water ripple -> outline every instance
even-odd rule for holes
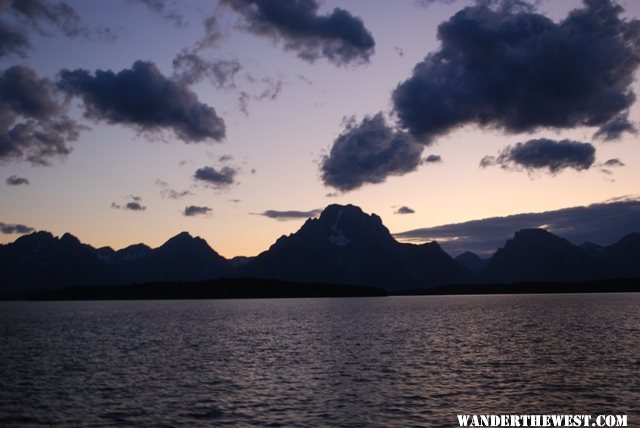
[[[456,413],[627,413],[632,426],[640,417],[636,404],[640,399],[640,328],[639,295],[596,295],[405,297],[390,298],[199,301],[0,303],[0,425],[4,427],[25,426],[293,426],[405,426],[450,427],[456,424]]]

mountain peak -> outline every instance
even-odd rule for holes
[[[195,238],[187,231],[182,231],[171,238],[168,240],[191,240]]]
[[[613,245],[627,245],[640,242],[640,233],[636,232],[632,232],[624,236],[616,243]]]
[[[81,245],[81,243],[79,239],[73,235],[67,232],[68,233],[64,233],[60,239],[60,242],[66,245]]]
[[[365,237],[369,239],[377,236],[384,239],[393,239],[388,230],[383,224],[381,218],[375,214],[367,214],[359,207],[351,204],[345,205],[332,204],[326,207],[319,217],[318,221],[329,235],[329,239],[333,244],[342,245],[348,244],[351,240]]]
[[[331,204],[324,209],[320,215],[320,218],[331,219],[335,218],[339,213],[343,213],[342,215],[348,214],[349,215],[356,215],[368,216],[360,207],[350,204],[345,205],[335,204]]]
[[[545,229],[539,228],[529,228],[527,229],[523,229],[516,231],[514,235],[514,239],[535,239],[557,237]]]
[[[241,268],[242,274],[248,276],[299,281],[378,285],[394,289],[417,287],[453,282],[470,281],[471,275],[455,262],[435,243],[422,245],[402,244],[394,240],[378,215],[365,213],[358,206],[333,204],[326,207],[317,219],[310,219],[294,234],[280,238],[269,250],[261,254]]]
[[[174,247],[182,247],[192,245],[195,243],[207,243],[202,238],[198,237],[193,237],[189,232],[183,231],[174,236],[170,238],[164,243],[159,248]]]
[[[500,282],[545,281],[579,281],[602,278],[605,274],[605,268],[584,250],[572,244],[568,241],[543,229],[524,229],[515,233],[513,238],[508,240],[493,256],[486,267],[489,280]]]

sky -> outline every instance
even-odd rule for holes
[[[58,235],[68,232],[94,247],[109,246],[118,249],[141,241],[155,248],[182,230],[203,238],[224,257],[253,256],[267,249],[280,236],[292,233],[328,204],[353,204],[380,216],[393,234],[407,240],[447,239],[440,226],[528,213],[557,212],[574,207],[610,205],[625,208],[630,227],[640,226],[638,207],[615,203],[635,201],[640,194],[640,146],[636,129],[640,114],[635,98],[640,89],[637,74],[640,57],[640,3],[630,0],[448,1],[410,0],[291,1],[265,0],[80,0],[1,0],[0,13],[0,243],[7,243],[32,230],[46,230]],[[613,242],[621,228],[611,228],[611,234],[592,235],[601,245]]]

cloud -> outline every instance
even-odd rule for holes
[[[33,164],[48,165],[52,157],[66,157],[72,150],[68,143],[78,139],[81,127],[68,117],[65,103],[58,100],[56,88],[48,79],[39,78],[34,70],[23,66],[13,66],[0,72],[0,161],[24,160]]]
[[[48,79],[40,79],[34,70],[23,66],[14,66],[5,70],[0,77],[0,94],[2,103],[4,108],[10,109],[15,113],[26,117],[30,117],[36,119],[46,119],[56,114],[60,111],[60,107],[55,99],[54,88]]]
[[[30,183],[28,179],[23,177],[20,177],[16,175],[12,175],[6,179],[6,184],[12,186],[29,185]]]
[[[223,4],[229,5],[232,9],[241,14],[246,22],[246,30],[259,36],[269,37],[276,41],[283,41],[285,49],[295,51],[301,59],[311,62],[323,57],[336,65],[367,63],[374,50],[375,41],[360,19],[352,15],[346,10],[335,8],[330,15],[322,16],[318,15],[318,4],[316,0],[222,0]]]
[[[24,32],[12,25],[2,21],[0,21],[0,58],[11,55],[15,55],[24,58],[27,52],[31,47],[30,43],[27,36]]]
[[[176,200],[180,200],[188,196],[190,196],[194,194],[190,191],[186,190],[182,191],[178,191],[171,189],[163,189],[161,192],[161,197]]]
[[[188,143],[209,140],[221,141],[225,136],[225,122],[218,116],[213,108],[199,101],[197,95],[188,88],[184,83],[165,77],[152,62],[136,61],[131,68],[115,73],[110,70],[98,70],[94,74],[82,69],[61,71],[58,86],[68,94],[80,97],[84,103],[86,117],[97,120],[103,120],[109,123],[128,125],[141,132],[153,133],[170,128],[178,138]]]
[[[229,91],[237,90],[239,110],[248,116],[249,101],[275,100],[281,92],[285,83],[282,77],[265,76],[258,79],[248,72],[244,72],[242,77],[244,81],[240,91],[236,81],[238,76],[245,67],[236,59],[206,59],[199,53],[200,49],[197,45],[196,47],[184,49],[173,58],[173,73],[172,78],[184,85],[189,86],[207,80],[216,88]]]
[[[555,141],[548,139],[535,139],[504,148],[497,157],[487,156],[482,159],[479,165],[483,168],[498,164],[501,168],[514,170],[523,169],[530,171],[547,169],[551,174],[555,174],[567,168],[572,168],[578,171],[588,169],[592,166],[595,160],[595,149],[591,144],[568,140]]]
[[[38,0],[2,0],[0,4],[0,14],[9,19],[11,23],[0,21],[0,57],[13,54],[22,57],[26,57],[26,51],[32,47],[29,41],[29,32],[35,32],[41,36],[51,36],[52,32],[61,33],[65,36],[71,38],[82,37],[88,39],[111,41],[115,40],[115,36],[111,29],[103,27],[91,28],[87,27],[80,16],[74,8],[66,2],[62,1]]]
[[[275,78],[270,76],[266,76],[258,80],[249,75],[248,82],[252,84],[260,83],[263,87],[260,92],[252,94],[244,90],[240,91],[238,98],[238,104],[241,112],[248,116],[248,108],[250,100],[258,100],[256,101],[268,100],[272,101],[276,99],[281,92],[284,85],[282,78]]]
[[[203,38],[198,41],[195,47],[195,51],[198,51],[215,46],[218,42],[223,36],[223,34],[219,26],[216,16],[212,15],[204,19],[205,35]]]
[[[189,216],[208,215],[212,210],[211,208],[204,206],[197,206],[192,205],[185,207],[183,215],[185,216]]]
[[[148,208],[142,204],[142,198],[138,196],[130,195],[125,199],[130,199],[123,205],[113,202],[111,204],[111,208],[118,209],[134,211],[144,211]]]
[[[167,5],[167,2],[164,0],[127,0],[131,3],[138,3],[142,4],[147,7],[150,11],[160,16],[164,21],[172,23],[178,27],[182,27],[186,25],[185,17],[179,12],[175,10],[171,10]]]
[[[484,1],[474,6],[464,8],[438,27],[439,49],[429,55],[415,67],[410,78],[398,85],[393,94],[394,108],[401,126],[426,144],[460,126],[472,124],[482,127],[500,129],[508,133],[530,132],[543,128],[566,129],[582,126],[599,127],[598,134],[612,138],[629,129],[627,120],[628,110],[636,98],[631,88],[640,59],[640,21],[621,18],[623,9],[609,0],[584,0],[584,7],[571,11],[564,20],[556,23],[543,15],[534,12],[531,6],[523,2],[498,2]]]
[[[442,160],[441,156],[437,155],[430,155],[423,159],[423,162],[428,163],[441,163],[442,161]]]
[[[461,223],[418,229],[394,234],[395,238],[405,241],[422,242],[436,240],[449,253],[454,256],[466,251],[472,251],[484,257],[488,257],[505,243],[516,231],[527,228],[544,228],[578,245],[590,241],[604,246],[615,242],[628,233],[640,231],[640,198],[633,198],[538,213],[519,214],[503,217],[495,217]]]
[[[134,211],[142,211],[146,210],[146,206],[143,206],[141,203],[133,201],[131,202],[127,202],[124,207],[126,209]]]
[[[441,3],[442,4],[450,4],[456,1],[457,0],[415,0],[416,4],[422,7],[427,7],[432,5],[433,4]]]
[[[193,52],[183,51],[176,56],[173,61],[174,75],[174,79],[186,85],[192,85],[201,81],[207,78],[217,89],[228,89],[235,88],[235,77],[242,68],[241,64],[235,60],[217,60],[207,61],[199,55]]]
[[[257,213],[256,215],[260,215],[262,216],[280,221],[287,221],[304,219],[316,217],[323,211],[320,209],[315,209],[307,211],[287,210],[283,211],[273,210],[267,210],[261,213]]]
[[[9,224],[0,222],[0,232],[4,234],[25,234],[33,232],[34,228],[26,226],[22,224]]]
[[[627,166],[623,162],[616,158],[614,158],[607,160],[603,165],[607,167],[620,167]]]
[[[196,170],[194,174],[194,179],[216,188],[225,188],[235,183],[235,177],[238,171],[234,167],[226,166],[218,169],[209,166],[205,166]]]
[[[42,25],[50,25],[69,37],[75,37],[85,34],[87,30],[83,25],[79,14],[66,2],[57,2],[42,0],[14,0],[9,2],[9,9],[16,15],[27,20],[35,30],[42,34],[47,34]]]
[[[634,134],[638,132],[633,123],[631,123],[627,117],[625,113],[617,116],[601,126],[599,130],[594,134],[594,138],[600,139],[604,141],[612,141],[621,138],[622,134],[626,132]]]
[[[335,140],[328,156],[324,156],[320,167],[324,184],[342,191],[348,191],[358,188],[367,183],[382,183],[391,175],[401,175],[416,170],[421,161],[421,156],[424,146],[415,142],[409,134],[394,129],[387,125],[383,115],[379,113],[372,117],[365,117],[359,125],[352,117],[342,134]]]
[[[414,214],[415,212],[415,210],[407,206],[401,206],[393,213],[398,214]]]

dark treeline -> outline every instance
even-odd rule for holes
[[[44,301],[69,300],[143,300],[198,299],[240,299],[265,298],[356,297],[402,295],[473,295],[496,294],[530,294],[640,292],[640,278],[632,279],[621,279],[581,282],[530,282],[506,284],[453,284],[434,288],[412,289],[390,294],[381,288],[354,285],[336,284],[313,284],[261,279],[239,278],[226,278],[196,282],[157,282],[119,286],[100,286],[74,287],[45,291],[0,294],[1,300],[21,300]]]
[[[191,282],[154,282],[121,286],[102,286],[70,287],[62,289],[35,292],[5,293],[0,298],[7,300],[142,300],[187,299],[236,299],[259,298],[346,297],[386,296],[387,292],[378,288],[352,285],[320,284],[306,284],[266,279],[224,278],[212,280]]]
[[[632,278],[630,279],[617,279],[577,282],[530,282],[510,283],[488,284],[456,284],[446,285],[428,289],[416,289],[408,290],[396,294],[401,295],[467,295],[490,294],[542,294],[565,293],[589,293],[632,292],[640,292],[640,278]]]

